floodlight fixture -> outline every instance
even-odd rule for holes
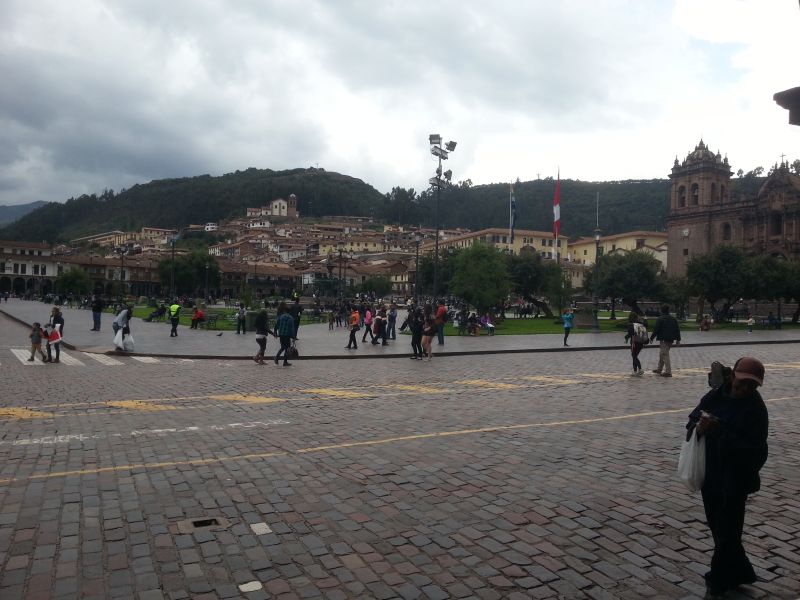
[[[446,150],[450,152],[454,151],[457,145],[457,142],[453,141],[449,141],[445,146]]]
[[[441,145],[442,141],[442,138],[440,134],[430,134],[429,137],[429,141],[430,145]]]
[[[446,160],[448,157],[448,151],[444,150],[439,146],[431,146],[431,154],[441,159]]]
[[[442,180],[437,177],[433,177],[429,179],[429,184],[436,187],[441,187],[442,181]]]

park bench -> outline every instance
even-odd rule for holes
[[[206,315],[204,321],[200,325],[206,329],[217,329],[217,322],[220,315],[215,313],[211,313]]]

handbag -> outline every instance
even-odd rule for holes
[[[114,346],[121,350],[125,349],[124,348],[123,341],[123,331],[120,327],[117,331],[113,339]]]
[[[706,453],[705,436],[699,436],[693,429],[688,439],[683,442],[679,458],[677,471],[680,478],[690,491],[697,491],[702,487],[705,475],[705,461]]]
[[[131,334],[123,337],[123,350],[127,352],[133,352],[135,347],[134,344],[134,340]]]
[[[299,352],[294,344],[293,344],[287,349],[286,354],[286,356],[290,359],[295,359],[299,358]]]

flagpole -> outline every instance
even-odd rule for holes
[[[513,229],[513,217],[512,210],[513,188],[513,184],[514,183],[510,184],[509,207],[509,245],[508,247],[510,252],[511,245],[511,241]]]

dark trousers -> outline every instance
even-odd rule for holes
[[[169,320],[171,320],[171,328],[170,337],[176,337],[178,336],[177,329],[179,322],[179,317],[173,317]]]
[[[347,348],[356,348],[358,347],[357,343],[356,334],[358,330],[356,327],[351,327],[349,337]]]
[[[424,355],[421,343],[422,335],[422,331],[418,332],[413,332],[411,342],[412,350],[415,356],[421,357]]]
[[[564,331],[564,337],[563,342],[564,346],[567,346],[567,340],[571,331],[571,328],[565,328]]]
[[[395,340],[396,338],[396,320],[389,319],[386,332],[386,337]]]
[[[101,327],[101,317],[102,313],[93,311],[92,315],[93,317],[93,329],[99,331]]]
[[[242,333],[242,334],[246,333],[245,328],[246,320],[242,318],[237,318],[237,329],[236,334]]]
[[[46,346],[47,356],[47,361],[52,361],[52,352],[51,348],[55,350],[55,360],[58,361],[60,360],[60,342],[55,342],[53,343],[47,342]]]
[[[634,341],[631,345],[631,352],[633,368],[634,372],[642,369],[642,366],[638,356],[641,351],[643,347],[643,344]]]
[[[284,336],[282,335],[279,337],[281,346],[278,352],[275,357],[276,363],[282,355],[284,359],[284,364],[287,364],[287,357],[286,353],[290,346],[291,346],[292,336]]]
[[[362,337],[362,343],[366,342],[366,338],[369,334],[371,342],[372,341],[374,341],[375,337],[372,332],[372,324],[367,325],[365,322],[365,332],[363,336]]]
[[[723,589],[731,588],[743,583],[753,583],[756,579],[755,573],[741,542],[745,512],[745,504],[747,495],[743,493],[729,493],[707,490],[703,488],[702,495],[705,512],[714,542],[714,552],[712,557],[710,574],[707,581],[710,586]]]
[[[257,337],[256,340],[259,347],[259,350],[255,358],[257,360],[263,360],[266,348],[267,342],[267,337]]]
[[[444,327],[445,327],[444,323],[440,323],[436,325],[436,333],[439,345],[443,345],[444,343]]]

